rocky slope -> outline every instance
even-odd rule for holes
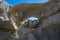
[[[18,25],[21,26],[20,22],[31,16],[34,16],[40,19],[40,23],[35,27],[37,28],[28,28],[30,27],[26,28],[20,28],[19,26],[19,33],[20,37],[18,39],[10,38],[10,35],[8,40],[60,40],[60,1],[58,0],[52,0],[47,3],[42,5],[40,4],[21,4],[13,7],[8,13],[10,16],[9,16],[10,18],[12,14],[17,20],[16,22],[18,22]],[[19,15],[17,15],[18,12]],[[22,13],[21,14],[21,12],[22,12]]]

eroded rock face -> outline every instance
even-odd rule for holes
[[[43,10],[45,11],[39,12],[41,9],[39,9],[40,7],[39,5],[38,8],[36,8],[36,10],[32,11],[27,9],[29,9],[29,5],[26,7],[26,10],[28,10],[28,12],[27,11],[24,11],[25,9],[22,12],[24,12],[24,15],[22,19],[22,21],[31,16],[33,15],[36,16],[36,17],[41,18],[39,25],[36,26],[36,28],[29,28],[28,26],[27,28],[22,28],[21,31],[19,27],[20,32],[21,32],[21,34],[20,37],[18,38],[18,40],[60,40],[60,2],[59,1],[56,1],[54,2],[54,0],[53,1],[54,3],[53,4],[50,4],[43,7],[44,8]],[[31,6],[31,8],[30,9],[32,9],[34,6],[33,7]],[[13,16],[16,17],[16,15],[15,16],[12,14]],[[16,13],[13,11],[13,13]],[[45,8],[47,8],[45,9]],[[30,14],[30,13],[32,13]],[[21,7],[21,6],[20,6]],[[24,8],[24,7],[23,7]],[[44,8],[45,7],[45,8]],[[35,8],[34,9],[35,9]],[[39,9],[39,10],[38,9]],[[19,10],[20,11],[20,10]],[[11,12],[10,12],[11,13]],[[34,14],[35,13],[35,14]],[[19,15],[20,16],[20,15]],[[20,22],[21,22],[21,21]],[[17,39],[16,40],[17,40]]]
[[[32,31],[33,35],[36,37],[37,40],[60,40],[60,36],[59,35],[60,35],[60,12],[58,11],[58,12],[56,12],[57,13],[51,16],[50,16],[41,20],[41,22],[35,30],[32,30],[32,29],[31,30],[28,29],[29,31],[24,31],[24,33],[27,32],[26,34],[28,34],[29,35],[29,33],[31,33]],[[24,35],[27,36],[27,35]],[[25,38],[24,36],[22,38],[24,37]],[[27,39],[28,40],[28,38]],[[30,32],[29,32],[30,31]],[[28,37],[29,37],[29,36]]]
[[[37,29],[37,33],[35,33],[39,35],[36,37],[39,37],[39,39],[44,40],[60,40],[60,36],[59,38],[60,32],[59,34],[60,30],[60,19],[59,15],[60,17],[60,12],[55,13],[57,14],[51,16],[47,18],[42,20],[40,25],[39,25]]]

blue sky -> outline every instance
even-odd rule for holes
[[[44,3],[48,1],[49,0],[4,0],[13,6],[17,4],[26,3]]]
[[[38,20],[38,18],[34,17],[29,17],[28,20],[33,20],[31,21],[35,20]]]

